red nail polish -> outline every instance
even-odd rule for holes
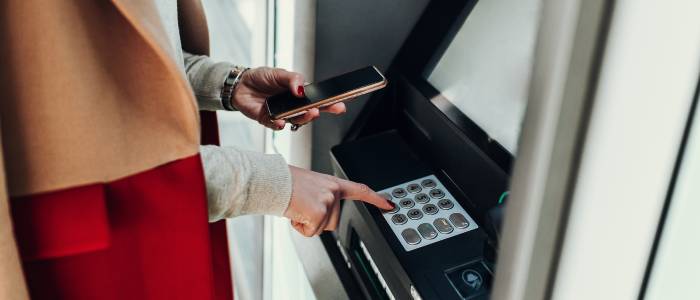
[[[305,94],[304,87],[300,85],[300,86],[297,87],[297,94],[301,96],[305,96]]]
[[[391,201],[387,200],[387,203],[390,205],[391,209],[394,209],[396,205],[396,204]]]

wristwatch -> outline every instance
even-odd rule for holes
[[[236,109],[232,103],[232,99],[234,91],[240,80],[244,72],[248,70],[249,68],[239,66],[235,66],[229,73],[224,82],[221,93],[221,98],[222,104],[225,109],[229,111],[235,111]]]

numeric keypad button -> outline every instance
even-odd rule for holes
[[[430,190],[429,194],[431,197],[439,199],[444,197],[445,195],[445,194],[442,190],[435,188],[437,189],[434,189]]]
[[[447,234],[452,232],[453,230],[453,226],[449,223],[447,219],[443,218],[438,218],[434,220],[433,224],[437,229],[440,233]]]
[[[400,209],[398,205],[394,205],[392,210],[383,211],[386,213],[393,214],[399,211]]]
[[[392,191],[392,195],[396,198],[402,198],[406,197],[407,193],[405,189],[401,188],[397,188]]]
[[[397,214],[393,216],[392,217],[391,219],[394,224],[399,225],[405,224],[408,220],[406,216],[402,214]]]
[[[415,183],[414,183],[407,185],[406,190],[410,193],[417,193],[421,191],[422,189],[420,185]]]
[[[433,188],[437,186],[436,182],[432,179],[428,178],[421,181],[421,185],[426,188]]]
[[[407,198],[399,201],[399,204],[404,208],[410,208],[414,207],[415,203],[413,200]]]
[[[469,226],[469,221],[460,213],[454,213],[449,216],[449,219],[455,227],[460,228],[465,228]]]
[[[438,201],[438,205],[440,208],[444,210],[448,210],[454,207],[454,205],[452,201],[448,199],[440,199],[442,200]]]
[[[426,204],[422,209],[424,213],[429,214],[427,215],[432,215],[437,213],[438,212],[438,208],[435,205],[431,204]]]
[[[419,203],[424,204],[430,201],[430,197],[427,194],[423,193],[419,193],[414,197],[415,201]]]
[[[409,228],[404,230],[403,230],[401,234],[405,241],[409,244],[413,245],[417,244],[421,242],[421,239],[418,233],[415,229]]]
[[[424,224],[420,224],[417,228],[422,237],[426,239],[432,239],[436,238],[438,234],[435,229],[431,224],[427,223],[422,223]]]
[[[418,209],[412,209],[408,211],[407,214],[410,219],[417,220],[423,217],[423,213]]]

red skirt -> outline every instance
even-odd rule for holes
[[[16,237],[31,298],[38,299],[233,299],[224,221],[208,224],[206,194],[200,156],[195,155],[125,178],[108,183],[91,185],[11,199],[11,207]]]

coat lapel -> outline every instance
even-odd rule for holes
[[[156,6],[153,0],[110,0],[113,4],[124,17],[144,39],[150,47],[154,49],[160,58],[166,61],[175,63],[173,50],[170,46],[167,33]]]
[[[175,57],[168,40],[167,33],[157,10],[154,0],[110,0],[118,10],[147,42],[152,47],[161,54],[167,54],[170,58]],[[181,40],[183,48],[188,52],[201,55],[209,55],[209,40],[206,19],[202,5],[199,0],[177,0]]]

